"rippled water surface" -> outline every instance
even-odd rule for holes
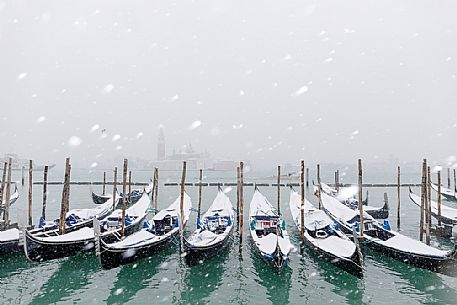
[[[111,270],[102,270],[94,254],[83,254],[39,264],[28,262],[23,254],[0,257],[0,300],[5,304],[47,304],[51,303],[112,304],[263,304],[369,304],[455,304],[457,297],[457,284],[455,278],[412,267],[381,255],[365,248],[364,277],[359,279],[321,260],[307,249],[302,256],[296,250],[291,256],[289,268],[280,273],[274,271],[255,255],[250,246],[247,227],[245,227],[243,247],[240,254],[237,233],[228,249],[218,256],[197,265],[189,267],[182,260],[178,252],[180,247],[173,243],[166,249],[151,257]],[[402,188],[402,233],[417,239],[419,211],[408,199],[407,189]],[[161,186],[159,190],[159,207],[166,207],[178,196],[179,190],[177,186],[163,186],[163,182],[177,180],[180,173],[161,173]],[[73,185],[71,189],[71,208],[90,207],[90,187]],[[49,185],[48,218],[57,218],[60,210],[61,185]],[[383,193],[387,191],[392,207],[396,206],[396,189],[369,188],[371,205],[382,205]],[[299,235],[297,229],[293,228],[288,207],[289,191],[285,186],[282,190],[282,212],[288,224],[288,230],[296,245]],[[14,219],[24,220],[26,215],[27,185],[20,189],[21,197],[14,205],[11,213]],[[34,185],[34,222],[38,221],[41,208],[42,185]],[[72,181],[85,181],[102,177],[101,172],[73,172]],[[217,187],[205,187],[203,191],[203,209],[207,208],[216,194]],[[208,173],[207,181],[233,181],[231,173]],[[395,175],[389,176],[367,176],[366,182],[395,182]],[[275,204],[276,187],[261,187],[261,191]],[[150,172],[134,171],[134,181],[147,181],[150,177]],[[245,187],[245,219],[253,188]],[[451,248],[450,241],[433,239],[433,244],[447,249]],[[197,203],[197,188],[188,186],[187,191],[191,195],[195,208]],[[61,181],[60,171],[52,170],[51,180]],[[188,232],[195,228],[195,212],[187,227]],[[396,212],[392,212],[390,219],[392,227],[396,229]],[[228,193],[234,205],[236,198],[236,189]],[[189,181],[195,182],[196,173],[189,172]],[[263,181],[269,183],[275,182],[259,174]],[[405,182],[415,182],[414,176],[407,177]],[[34,173],[34,180],[40,180],[41,173]],[[246,178],[248,182],[256,177],[253,173]],[[102,186],[94,186],[95,191],[100,191]],[[315,198],[308,193],[307,197],[316,202]]]

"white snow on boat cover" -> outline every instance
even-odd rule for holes
[[[445,257],[448,253],[447,251],[440,250],[427,245],[421,242],[400,234],[396,232],[392,232],[396,235],[395,236],[385,241],[377,240],[377,243],[400,250],[405,252],[424,255],[431,256],[429,255],[441,257]]]
[[[16,228],[12,228],[4,231],[0,231],[0,242],[5,242],[17,240],[19,239],[19,235],[20,231]]]
[[[315,239],[311,237],[312,243],[325,251],[333,254],[340,257],[344,257],[349,258],[353,255],[356,248],[355,244],[348,239],[344,239],[333,235],[323,239],[317,238]]]
[[[257,216],[278,216],[277,212],[276,212],[271,204],[267,199],[265,196],[264,196],[256,189],[250,204],[250,217]]]
[[[73,214],[77,216],[81,219],[91,219],[101,214],[102,214],[113,206],[113,200],[111,196],[110,199],[105,203],[95,208],[87,209],[77,209],[71,210],[67,212],[66,217],[68,217]]]
[[[159,211],[153,218],[153,220],[162,220],[165,216],[169,215],[173,217],[174,216],[178,216],[180,212],[180,202],[181,196],[180,196],[167,208]],[[184,192],[184,202],[183,207],[184,213],[184,217],[186,221],[190,218],[189,217],[191,210],[192,204],[191,199],[186,192],[185,194]]]
[[[94,237],[94,232],[93,228],[85,227],[81,228],[81,229],[74,231],[61,235],[54,236],[40,237],[34,236],[35,239],[45,242],[66,242],[79,241],[87,239],[93,239]]]
[[[171,229],[171,231],[164,235],[158,236],[153,233],[149,232],[147,229],[143,229],[132,234],[120,241],[107,245],[110,248],[119,249],[131,246],[139,246],[151,244],[161,240],[172,234],[180,229],[177,228]],[[179,216],[180,205],[180,201],[181,195],[167,208],[162,210],[153,217],[153,220],[162,220],[166,215],[175,216]],[[184,213],[185,221],[187,221],[189,217],[191,211],[192,203],[190,197],[184,192]]]
[[[278,243],[278,239],[276,234],[271,233],[255,241],[257,242],[258,247],[263,253],[272,254],[275,252]]]
[[[450,188],[446,188],[442,186],[441,187],[441,193],[451,197],[456,195],[454,191],[455,190],[448,189]],[[432,183],[431,186],[437,193],[438,191],[438,185]]]
[[[444,217],[451,219],[457,220],[457,209],[452,208],[441,204],[441,215]],[[410,193],[410,197],[415,204],[419,206],[421,205],[421,198],[417,195],[411,192]],[[431,206],[432,214],[434,214],[438,215],[438,203],[434,201],[431,201]]]
[[[344,222],[348,222],[359,214],[358,210],[353,210],[341,203],[335,198],[328,195],[322,192],[321,197],[322,204],[326,210],[335,217]],[[364,219],[374,220],[373,218],[364,211]]]
[[[150,200],[148,194],[144,192],[142,196],[137,202],[127,209],[126,210],[126,214],[130,217],[140,217],[144,215],[149,207],[150,203]],[[121,216],[122,214],[122,210],[120,209],[115,211],[110,215],[113,216]]]
[[[229,198],[223,191],[219,191],[211,206],[209,207],[207,212],[203,215],[203,218],[217,214],[220,216],[232,216],[234,213],[232,204]]]
[[[229,216],[232,220],[232,225],[226,227],[224,232],[220,234],[216,234],[208,230],[202,230],[198,229],[191,235],[187,241],[194,246],[208,246],[217,243],[225,238],[230,231],[233,225],[234,213],[232,205],[229,198],[220,190],[217,195],[212,204],[209,208],[207,212],[203,215],[203,219],[210,216],[217,214],[220,216]]]
[[[283,237],[277,235],[272,233],[262,237],[258,237],[255,230],[250,230],[251,236],[258,247],[260,251],[268,254],[272,254],[276,251],[276,246],[279,245],[281,251],[284,255],[288,255],[293,247],[290,242],[289,237],[286,230],[283,230]],[[250,204],[250,212],[249,217],[262,216],[278,216],[277,212],[274,209],[270,202],[262,195],[258,189],[256,189]]]
[[[304,212],[305,228],[310,230],[314,230],[323,228],[332,223],[331,219],[324,211],[320,210],[314,208],[310,202],[305,199],[304,206]],[[291,189],[290,196],[289,205],[292,215],[294,222],[299,229],[301,228],[301,196],[295,191]]]
[[[216,234],[208,230],[205,230],[191,236],[188,240],[188,242],[194,246],[207,246],[217,242],[221,240],[226,236],[225,232],[221,234]]]

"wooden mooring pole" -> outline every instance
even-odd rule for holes
[[[3,206],[3,196],[5,188],[6,180],[5,182],[6,178],[8,162],[4,162],[3,172],[2,176],[2,180],[0,188],[0,208],[4,207]]]
[[[340,170],[336,170],[336,191],[339,192],[340,190]]]
[[[320,169],[320,164],[317,164],[317,186],[318,204],[318,208],[321,209],[322,209],[321,191],[321,186]]]
[[[450,190],[451,186],[451,182],[450,173],[450,168],[447,168],[447,177],[448,187]]]
[[[199,225],[200,223],[201,210],[202,196],[202,185],[203,173],[201,168],[199,171],[199,181],[198,198],[198,202],[197,219]]]
[[[180,235],[180,252],[183,253],[184,249],[184,223],[185,219],[184,212],[184,198],[185,188],[186,168],[186,161],[183,161],[182,169],[182,173],[180,191],[180,217],[179,221]]]
[[[240,168],[241,167],[237,166],[237,211],[237,217],[238,231],[240,226],[239,224],[239,220],[240,202]]]
[[[31,160],[29,160],[29,171],[28,190],[28,226],[31,227],[32,225],[32,200],[33,178],[33,161]]]
[[[62,194],[61,209],[59,223],[59,234],[61,235],[65,234],[66,217],[69,207],[70,185],[70,173],[71,171],[70,158],[66,158],[65,175],[64,180],[64,184]]]
[[[301,160],[301,170],[300,183],[301,203],[301,213],[300,232],[300,238],[301,246],[303,246],[304,240],[304,209],[305,197],[304,182],[304,178],[305,164],[304,160]]]
[[[117,167],[114,168],[113,186],[113,212],[116,208],[117,202],[116,194],[117,196]]]
[[[43,192],[42,211],[42,217],[45,221],[46,217],[46,212],[47,194],[47,188],[48,172],[49,168],[47,165],[44,168],[43,181]]]
[[[364,221],[362,195],[362,160],[360,159],[358,159],[358,204],[360,219],[360,237],[364,238],[363,237],[364,225]]]
[[[424,228],[424,210],[426,198],[426,159],[423,160],[422,169],[422,177],[421,196],[420,216],[419,240],[423,242]]]
[[[158,182],[159,176],[158,169],[156,166],[154,170],[153,183],[153,187],[152,191],[153,201],[154,213],[157,214],[158,212]]]
[[[103,184],[102,195],[105,195],[106,191],[106,173],[104,170],[103,175]]]
[[[24,176],[24,168],[26,167],[22,166],[21,169],[21,185],[24,186],[25,179]]]
[[[128,176],[128,202],[131,203],[131,193],[132,177],[132,173],[133,172],[129,171]],[[124,189],[124,193],[125,195],[125,191]]]
[[[128,164],[128,160],[126,159],[124,159],[123,166],[123,188],[122,205],[122,209],[121,228],[121,236],[124,236],[126,215],[126,193],[127,189],[126,188],[127,178]],[[129,178],[130,180],[130,175]]]
[[[400,228],[401,214],[401,170],[399,165],[397,168],[397,228]]]
[[[437,201],[438,219],[438,225],[440,228],[442,224],[441,223],[441,173],[440,169],[437,173],[437,182],[438,188],[437,197]]]
[[[281,214],[280,204],[281,198],[281,188],[280,186],[281,168],[279,165],[277,168],[277,207],[279,217]]]
[[[430,166],[427,166],[427,170],[426,175],[427,176],[425,184],[426,193],[425,216],[425,243],[430,246],[430,231],[431,217],[430,213],[431,199],[431,191],[430,170]]]
[[[5,203],[5,207],[3,217],[4,215],[4,222],[7,227],[9,224],[9,210],[10,206],[11,188],[11,178],[12,164],[12,160],[10,157],[8,163],[8,168],[6,184]]]
[[[455,167],[453,171],[454,171],[454,193],[457,192],[457,179],[455,169]]]
[[[243,226],[244,198],[244,163],[241,161],[239,166],[240,170],[240,217],[239,221],[240,225],[239,227],[240,239],[240,245],[239,249],[241,254],[242,249],[243,233]]]

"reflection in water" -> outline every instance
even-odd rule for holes
[[[34,264],[33,264],[26,259],[23,253],[15,253],[13,254],[0,256],[0,284],[3,279],[15,274],[21,273],[22,270],[32,268]]]
[[[117,275],[117,279],[113,287],[107,300],[107,304],[122,304],[134,299],[137,292],[149,286],[150,281],[153,277],[153,276],[159,272],[161,268],[170,256],[175,254],[177,250],[177,246],[171,245],[168,247],[147,258],[141,259],[135,263],[129,264],[119,267],[121,269]]]
[[[229,248],[220,253],[218,256],[206,259],[199,264],[197,264],[187,267],[183,264],[184,289],[181,289],[181,303],[188,304],[205,304],[210,303],[212,293],[221,285],[226,263],[228,258]]]
[[[363,281],[355,276],[347,272],[318,256],[315,252],[308,248],[306,248],[304,252],[304,259],[308,262],[312,261],[315,265],[315,267],[326,282],[330,283],[333,287],[332,291],[336,294],[345,297],[349,305],[350,304],[361,304],[363,299],[363,294],[364,288]]]
[[[285,267],[279,272],[270,266],[266,263],[253,251],[251,251],[251,257],[255,270],[258,279],[254,280],[263,286],[267,289],[267,298],[274,304],[289,304],[289,291],[291,287],[291,280],[292,270],[287,266]]]
[[[82,254],[60,260],[62,262],[59,267],[59,268],[48,280],[42,287],[39,294],[34,297],[31,303],[34,304],[48,304],[57,302],[63,300],[67,297],[72,295],[73,292],[81,293],[81,290],[90,282],[91,274],[99,270],[99,264],[97,258],[92,254]],[[73,301],[78,300],[73,298]]]
[[[398,288],[399,292],[403,294],[408,295],[415,299],[419,300],[428,304],[454,304],[457,299],[457,292],[444,283],[443,279],[453,279],[425,269],[415,267],[398,261],[394,259],[369,250],[375,264],[385,272],[405,280],[404,284],[408,286],[402,286]]]

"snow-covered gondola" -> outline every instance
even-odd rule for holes
[[[77,210],[71,211],[67,214],[67,225],[72,216],[76,214],[79,218],[84,220],[80,222],[77,228],[71,226],[67,226],[66,233],[60,236],[58,228],[51,230],[36,229],[25,232],[25,239],[24,250],[29,260],[34,261],[44,261],[57,258],[69,256],[82,252],[92,251],[94,247],[94,230],[92,226],[95,218],[100,220],[100,229],[102,237],[110,241],[114,241],[120,238],[120,229],[121,225],[122,211],[118,209],[112,212],[112,197],[104,204],[94,209]],[[124,234],[128,235],[136,231],[141,227],[146,216],[150,201],[148,196],[145,194],[137,203],[126,210],[126,222]]]
[[[343,188],[338,192],[330,187],[324,183],[321,183],[322,192],[335,198],[340,202],[354,210],[358,209],[358,200],[353,197],[357,194],[358,188],[357,186]],[[389,207],[386,193],[384,203],[382,207],[374,207],[368,205],[368,192],[366,199],[361,202],[364,206],[364,210],[375,219],[387,219],[389,215]]]
[[[310,202],[305,199],[304,206],[304,238],[305,244],[318,254],[321,257],[333,264],[350,273],[359,277],[362,276],[362,258],[356,246],[340,229],[338,223],[334,221],[322,210],[317,209],[312,206]],[[297,192],[291,189],[289,205],[293,220],[297,228],[301,231],[301,197]]]
[[[266,197],[261,194],[256,186],[250,205],[249,217],[250,221],[250,233],[254,247],[257,252],[267,263],[276,268],[281,269],[288,263],[289,258],[289,254],[293,247],[290,241],[286,228],[286,223],[278,214],[277,210],[273,207]]]
[[[441,186],[440,191],[441,189],[441,194],[446,200],[451,201],[457,201],[457,195],[456,191],[445,187]],[[432,187],[434,191],[438,192],[438,185],[433,183],[431,183],[431,187]]]
[[[206,258],[213,256],[218,253],[228,245],[234,228],[234,212],[232,204],[226,194],[219,188],[218,193],[212,204],[203,216],[201,220],[197,218],[197,229],[189,238],[185,240],[186,259],[190,262],[194,262]]]
[[[456,250],[449,251],[445,251],[437,249],[392,230],[387,220],[385,220],[383,225],[379,224],[375,219],[368,214],[364,212],[364,228],[363,237],[360,236],[360,218],[359,213],[342,204],[335,198],[323,193],[322,196],[322,204],[324,209],[334,220],[338,222],[345,233],[352,233],[354,227],[360,240],[369,247],[385,255],[414,266],[440,272],[445,271],[455,263]]]
[[[5,226],[1,232],[0,230],[0,255],[5,254],[9,254],[15,252],[17,252],[21,250],[21,246],[20,248],[19,243],[21,233],[19,229],[17,224],[13,224],[11,225]]]
[[[457,223],[457,209],[446,206],[442,204],[441,205],[441,216],[440,220],[445,224],[450,225],[456,225]],[[411,201],[420,207],[421,205],[421,198],[412,192],[411,188],[409,188],[409,194]],[[431,214],[437,219],[439,219],[438,212],[438,206],[437,202],[433,201],[431,201]]]
[[[107,269],[113,268],[134,261],[139,258],[149,256],[161,248],[169,244],[179,232],[180,204],[181,195],[169,207],[157,213],[152,219],[151,223],[146,221],[142,229],[118,241],[110,243],[99,237],[96,231],[96,252],[99,257],[102,268]],[[189,218],[192,205],[190,197],[185,192],[184,199],[184,226]]]

